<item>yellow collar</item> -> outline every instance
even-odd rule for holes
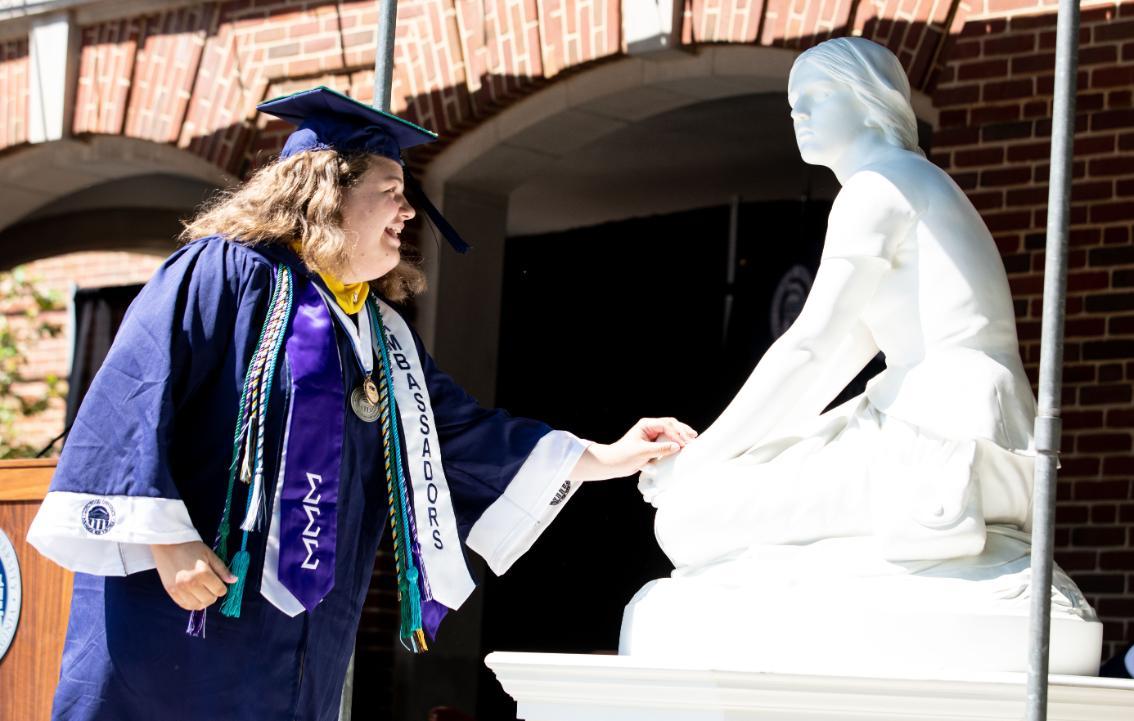
[[[369,285],[365,281],[349,284],[345,284],[333,277],[325,274],[319,273],[327,287],[334,295],[339,306],[348,314],[355,314],[364,306],[369,291]]]
[[[333,294],[340,308],[347,313],[352,315],[360,311],[364,304],[369,292],[369,284],[365,281],[349,284],[345,284],[332,276],[320,272],[319,275],[323,280],[327,287]],[[302,257],[298,243],[292,243],[291,248]]]

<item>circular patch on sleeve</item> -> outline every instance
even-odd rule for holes
[[[110,502],[103,499],[95,499],[84,505],[81,518],[84,529],[94,535],[104,535],[115,525],[116,514]]]

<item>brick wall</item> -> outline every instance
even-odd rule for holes
[[[28,42],[26,37],[14,40],[0,42],[0,148],[26,142],[28,135]]]
[[[333,84],[353,88],[357,98],[370,99],[378,9],[369,1],[318,4],[289,0],[235,0],[176,8],[149,15],[106,21],[81,28],[80,74],[72,132],[119,134],[176,145],[241,175],[263,150],[279,149],[254,137],[267,122],[256,114],[253,106],[287,86],[308,87],[334,74]],[[394,111],[424,126],[444,132],[468,125],[563,69],[620,52],[620,2],[611,0],[407,0],[398,4],[392,102]],[[0,45],[0,83],[26,68],[26,42]],[[0,148],[24,142],[20,123],[27,111],[0,115]]]
[[[73,287],[102,287],[146,282],[163,259],[159,257],[125,252],[82,252],[41,260],[23,266],[26,276],[43,290],[56,292],[63,301],[63,308],[42,314],[39,319],[63,327],[63,333],[56,337],[43,339],[22,349],[27,359],[23,374],[29,382],[13,388],[13,392],[30,397],[39,397],[45,387],[43,380],[51,374],[65,380],[69,370],[67,366],[72,339],[67,326]],[[65,411],[64,399],[60,398],[52,401],[47,411],[18,422],[13,430],[20,442],[40,448],[62,431]],[[14,326],[27,327],[25,312],[28,303],[18,300],[0,303],[0,312]],[[60,390],[66,393],[65,381]]]
[[[1107,642],[1134,641],[1134,434],[1134,237],[1134,102],[1134,3],[1085,5],[1082,11],[1072,201],[1063,400],[1064,408],[1063,464],[1058,491],[1057,561],[1069,571],[1103,618]],[[984,16],[968,18],[945,56],[933,102],[941,109],[941,128],[934,134],[934,160],[952,174],[984,216],[1004,257],[1016,303],[1022,354],[1033,382],[1038,371],[1051,123],[1055,25],[1054,9],[1039,14],[1000,3]]]

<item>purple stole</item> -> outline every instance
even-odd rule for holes
[[[286,460],[280,500],[281,519],[278,576],[280,581],[308,611],[313,609],[334,585],[337,505],[345,407],[342,374],[333,321],[313,281],[300,282],[295,316],[286,335],[285,348],[290,372],[292,408],[299,412],[289,414],[284,450]]]

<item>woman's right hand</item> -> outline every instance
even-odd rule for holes
[[[164,588],[173,601],[182,608],[192,611],[204,609],[228,592],[226,584],[234,583],[237,579],[215,553],[201,541],[192,541],[184,543],[167,545],[151,545],[151,550]]]

